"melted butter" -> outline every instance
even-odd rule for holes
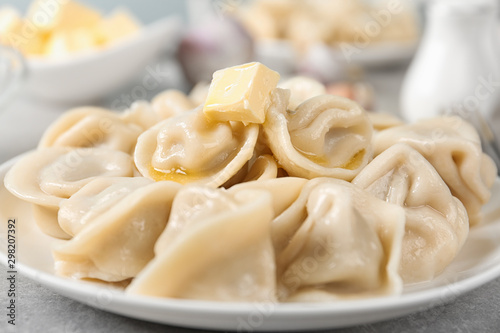
[[[151,165],[150,164],[148,172],[151,178],[156,181],[173,181],[181,184],[185,184],[199,180],[210,175],[200,172],[195,172],[189,171],[182,167],[178,168],[173,168],[167,172],[158,170]]]
[[[359,151],[351,158],[351,160],[342,166],[341,167],[345,169],[352,170],[358,169],[361,164],[366,151],[364,149]]]
[[[311,161],[317,164],[322,166],[327,167],[329,166],[329,161],[325,155],[323,155],[309,154],[302,151],[299,151],[300,153]]]
[[[343,169],[354,170],[358,168],[361,164],[364,156],[365,150],[363,149],[354,154],[352,158],[346,163],[338,167]],[[330,161],[326,155],[317,155],[308,153],[297,149],[302,155],[311,161],[321,166],[326,167],[331,167]]]

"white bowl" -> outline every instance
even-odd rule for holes
[[[170,17],[158,21],[146,26],[136,35],[118,42],[104,49],[76,55],[66,59],[54,59],[32,58],[27,60],[28,72],[28,78],[27,87],[29,92],[36,97],[47,100],[69,103],[81,102],[88,102],[110,94],[132,79],[153,59],[163,50],[167,48],[177,47],[181,33],[181,20],[176,17]]]
[[[409,62],[416,51],[419,41],[397,42],[388,41],[384,42],[373,43],[364,48],[356,48],[352,54],[345,55],[341,48],[336,46],[329,46],[325,44],[318,43],[309,49],[309,53],[316,46],[322,46],[324,50],[328,52],[330,60],[338,63],[372,68],[398,64]],[[281,75],[292,75],[299,69],[301,58],[289,40],[274,40],[270,39],[257,41],[255,48],[257,61],[261,62],[272,68],[279,69]],[[330,64],[316,64],[326,68]],[[305,55],[310,57],[310,54]]]
[[[4,107],[12,98],[25,78],[26,70],[25,72],[26,66],[23,56],[17,51],[9,47],[0,45],[0,112],[4,110]]]

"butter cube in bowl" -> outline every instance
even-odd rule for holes
[[[8,14],[10,23],[0,30],[0,41],[17,49],[26,57],[28,72],[27,88],[32,95],[42,99],[65,103],[88,102],[105,96],[115,91],[132,79],[169,44],[177,45],[180,35],[180,20],[174,17],[163,19],[143,27],[131,13],[123,9],[117,9],[107,15],[103,15],[97,10],[72,0],[58,2],[35,0],[30,7],[25,17],[18,16],[10,9],[0,9],[0,16]]]

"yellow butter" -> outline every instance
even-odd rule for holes
[[[8,45],[18,49],[21,43],[26,43],[26,39],[21,34],[21,28],[23,24],[22,19],[18,11],[12,7],[9,6],[0,8],[0,43]]]
[[[255,62],[220,70],[215,72],[210,86],[209,91],[203,110],[206,117],[212,120],[223,121],[240,121],[246,123],[263,123],[265,120],[265,111],[270,99],[270,93],[277,85],[281,75],[274,71],[259,63]]]
[[[44,50],[45,55],[55,58],[65,57],[71,54],[90,50],[97,47],[97,39],[90,29],[75,29],[74,30],[62,31],[53,33],[46,43]]]
[[[96,33],[101,44],[113,42],[121,39],[128,36],[132,35],[140,30],[140,25],[134,17],[130,13],[130,12],[124,9],[118,9],[113,11],[110,15],[104,18],[98,25],[96,29]]]
[[[0,8],[0,37],[7,33],[15,31],[21,25],[22,21],[21,17],[19,13],[14,7],[7,6]]]
[[[101,19],[101,14],[96,10],[92,8],[71,0],[59,1],[35,0],[30,6],[26,18],[42,31],[46,32],[76,29],[79,28],[92,26],[98,23]]]
[[[42,54],[44,44],[46,40],[46,35],[34,26],[30,21],[23,19],[12,20],[8,28],[5,26],[5,31],[0,32],[0,43],[5,44],[17,49],[25,55],[38,55]],[[4,18],[0,17],[0,21]]]
[[[44,56],[52,58],[63,58],[76,53],[80,53],[105,47],[118,40],[136,33],[140,28],[140,23],[125,9],[117,9],[107,17],[103,17],[97,10],[72,0],[57,1],[49,0],[34,0],[30,6],[26,17],[22,18],[18,12],[12,7],[0,7],[0,43],[9,45],[17,49],[27,56]]]

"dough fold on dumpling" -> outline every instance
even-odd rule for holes
[[[302,189],[300,196],[291,206],[273,220],[272,229],[273,243],[276,255],[280,301],[322,301],[340,298],[372,296],[386,294],[399,294],[402,290],[402,282],[398,273],[405,220],[404,212],[401,207],[384,202],[365,191],[345,181],[331,178],[318,178],[309,181]]]
[[[143,176],[156,180],[170,180],[185,184],[194,183],[215,187],[221,186],[240,171],[252,157],[259,131],[258,125],[252,124],[245,126],[240,122],[216,122],[206,119],[200,107],[180,116],[165,120],[145,132],[139,137],[134,156],[135,162],[138,169]]]
[[[68,234],[62,230],[57,222],[57,214],[61,201],[68,198],[89,182],[99,177],[133,177],[133,162],[131,156],[121,151],[99,148],[86,148],[74,149],[59,147],[51,147],[36,150],[24,156],[10,169],[5,178],[4,182],[7,189],[19,198],[34,204],[34,217],[37,224],[44,233],[57,238],[69,238]]]
[[[300,76],[296,76],[289,79],[279,84],[279,88],[285,89],[289,89],[291,93],[288,108],[290,110],[295,110],[303,102],[310,98],[320,95],[326,94],[326,89],[324,85],[320,82],[316,80],[309,77]]]
[[[419,152],[432,164],[451,190],[451,193],[465,205],[469,218],[470,225],[473,226],[481,221],[481,208],[490,198],[490,189],[496,177],[496,167],[491,158],[482,152],[479,136],[473,126],[458,117],[440,117],[432,119],[423,120],[414,124],[395,127],[380,132],[375,135],[373,142],[376,156],[391,146],[399,142],[408,144]]]
[[[56,274],[74,278],[94,278],[109,282],[125,280],[136,276],[154,256],[154,245],[159,236],[164,230],[168,220],[172,202],[181,185],[174,182],[157,182],[138,188],[113,205],[80,231],[75,237],[63,244],[53,249]]]
[[[253,181],[260,180],[265,180],[277,178],[278,174],[278,166],[273,156],[268,154],[264,154],[257,157],[253,162],[243,180],[243,182]]]
[[[142,177],[103,177],[95,179],[83,187],[68,199],[61,201],[58,213],[58,223],[65,232],[72,236],[77,234],[95,219],[121,200],[137,189],[154,182],[150,179]]]
[[[377,197],[388,202],[402,206],[406,213],[405,236],[403,242],[400,273],[405,283],[418,282],[432,279],[444,269],[454,258],[462,247],[468,235],[469,226],[467,213],[463,204],[451,194],[449,189],[435,169],[419,152],[405,144],[397,144],[392,146],[379,155],[361,171],[352,183],[368,191]]]
[[[210,84],[209,82],[200,81],[195,85],[189,93],[188,97],[191,102],[196,106],[198,106],[204,104],[207,98],[209,90]]]
[[[74,148],[87,147],[94,147],[118,150],[128,153],[133,153],[137,138],[143,129],[135,124],[128,123],[121,119],[119,115],[111,111],[105,109],[94,107],[82,107],[68,111],[52,124],[45,132],[39,143],[39,148],[46,147],[70,147]]]
[[[367,112],[368,116],[372,124],[374,132],[381,131],[390,128],[399,126],[404,125],[403,120],[389,113],[379,112]]]
[[[197,186],[187,186],[180,191],[174,201],[169,222],[166,229],[155,245],[156,256],[139,275],[135,278],[127,289],[128,293],[165,297],[225,301],[275,301],[275,268],[274,255],[270,235],[270,225],[273,215],[271,196],[265,191],[251,190],[239,192],[233,195],[224,190]]]
[[[119,116],[124,122],[138,126],[144,131],[150,128],[162,120],[164,120],[153,109],[150,103],[143,101],[136,101],[127,109]]]
[[[255,181],[251,181],[235,185],[228,190],[228,193],[236,194],[241,191],[254,190],[263,190],[269,192],[272,197],[272,203],[274,212],[274,216],[277,216],[290,206],[298,197],[303,187],[307,182],[307,180],[303,178],[291,177],[285,177],[281,178],[277,178]]]
[[[265,180],[277,178],[279,170],[277,163],[272,155],[268,154],[260,155],[256,156],[254,151],[254,157],[249,160],[237,173],[221,186],[225,188],[230,188],[235,185],[242,183],[259,180]]]
[[[292,176],[308,178],[327,176],[350,181],[372,158],[371,140],[372,136],[372,126],[364,110],[354,102],[345,98],[329,95],[322,95],[311,98],[299,105],[295,111],[287,111],[287,106],[289,95],[288,91],[277,88],[271,94],[271,104],[267,111],[266,120],[263,126],[270,147],[279,164]]]
[[[182,92],[178,90],[172,89],[164,91],[154,97],[151,103],[152,109],[159,115],[161,119],[166,119],[174,117],[180,115],[185,112],[193,109],[197,106]]]

